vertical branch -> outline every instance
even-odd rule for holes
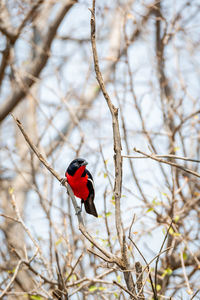
[[[115,200],[115,218],[118,237],[122,250],[123,246],[123,228],[121,219],[120,202],[121,195],[122,177],[122,162],[121,149],[122,151],[121,143],[121,139],[118,120],[118,109],[113,105],[111,100],[106,90],[102,76],[99,66],[97,51],[96,46],[96,38],[95,34],[96,30],[95,19],[95,0],[93,0],[93,7],[91,11],[91,39],[95,71],[97,80],[98,82],[104,97],[106,101],[112,117],[113,136],[114,142],[114,152],[115,174],[114,194]]]
[[[115,220],[118,238],[120,244],[122,260],[123,264],[122,269],[127,270],[129,266],[127,254],[127,246],[125,238],[125,235],[122,223],[121,216],[120,201],[121,197],[122,179],[122,160],[121,149],[122,151],[121,140],[118,118],[118,109],[113,104],[106,90],[101,72],[100,70],[96,46],[96,38],[95,31],[96,33],[95,24],[95,0],[93,0],[93,6],[91,12],[91,39],[92,49],[93,53],[94,65],[96,76],[98,82],[104,97],[106,101],[112,117],[112,126],[113,130],[114,150],[115,175],[114,193],[115,201]],[[135,287],[131,272],[129,271],[123,273],[126,283],[128,290],[132,292],[134,295],[136,294]]]
[[[137,281],[136,282],[138,293],[138,299],[140,300],[144,300],[145,298],[143,292],[143,272],[142,267],[140,263],[141,262],[137,262],[135,263],[136,273],[136,277]]]

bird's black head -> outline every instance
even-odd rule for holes
[[[76,158],[78,159],[73,160],[68,167],[66,172],[70,175],[73,176],[78,169],[82,166],[86,166],[88,164],[86,160],[81,158]]]

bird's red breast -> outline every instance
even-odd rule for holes
[[[67,180],[73,191],[75,196],[84,200],[88,200],[87,199],[89,195],[89,191],[87,185],[88,175],[86,174],[83,178],[82,175],[85,169],[85,166],[81,166],[75,173],[75,174],[71,176],[66,171],[66,174]]]

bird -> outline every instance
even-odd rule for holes
[[[95,193],[94,186],[93,178],[91,174],[86,168],[86,166],[88,163],[85,159],[81,158],[75,158],[69,165],[65,173],[66,180],[71,187],[75,196],[81,199],[81,210],[79,211],[82,211],[82,204],[84,204],[85,210],[87,213],[92,215],[96,217],[98,217],[98,216],[94,202]]]

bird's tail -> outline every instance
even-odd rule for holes
[[[92,216],[98,217],[98,216],[93,200],[90,198],[89,197],[86,201],[82,200],[84,204],[86,212],[89,214],[94,215]]]

